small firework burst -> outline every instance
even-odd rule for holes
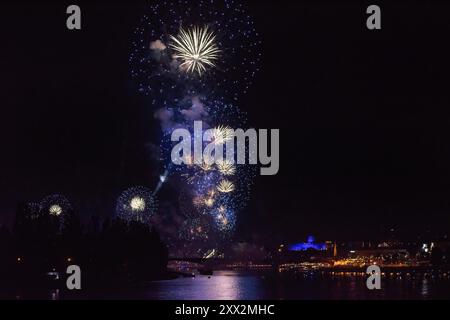
[[[210,208],[214,206],[215,202],[214,198],[208,197],[210,198],[206,198],[204,201],[204,204],[208,207]]]
[[[260,68],[261,58],[261,42],[253,19],[241,2],[236,0],[197,0],[195,6],[187,6],[185,0],[169,0],[164,2],[159,1],[149,5],[139,24],[133,32],[130,55],[131,75],[135,81],[139,92],[152,97],[151,105],[156,106],[168,106],[176,104],[188,94],[194,93],[211,96],[226,95],[232,99],[239,99],[241,94],[247,92]],[[179,30],[182,25],[184,33]]]
[[[230,193],[234,191],[235,190],[235,186],[231,181],[227,180],[222,180],[217,187],[217,190],[222,193]]]
[[[49,214],[53,216],[60,216],[62,214],[63,210],[59,204],[56,204],[52,205],[49,209]]]
[[[60,231],[61,230],[68,216],[73,210],[71,205],[67,198],[61,195],[56,194],[45,197],[41,202],[40,205],[40,212],[41,210],[40,216],[49,216],[58,221]]]
[[[229,209],[221,205],[218,209],[213,211],[212,213],[213,219],[214,217],[215,226],[218,230],[225,233],[225,234],[230,232],[235,229],[236,219],[235,214],[233,210],[229,210]]]
[[[134,221],[139,222],[146,224],[150,223],[150,218],[154,215],[157,209],[157,202],[152,192],[148,189],[144,187],[136,187],[125,190],[117,200],[116,211],[117,215],[122,219],[128,222]]]
[[[184,156],[183,159],[184,164],[187,166],[193,166],[194,164],[193,156]]]
[[[193,205],[198,207],[203,205],[205,203],[205,199],[204,198],[200,196],[196,196],[195,198],[194,196],[192,203],[193,201]]]
[[[230,225],[230,221],[229,220],[225,214],[219,214],[216,216],[216,220],[220,228],[226,228]]]
[[[234,131],[232,128],[225,126],[218,126],[213,129],[212,138],[212,142],[217,145],[222,145],[226,143],[234,138]]]
[[[226,176],[231,176],[235,174],[236,172],[236,168],[234,164],[231,161],[227,160],[221,160],[216,163],[217,167],[221,174],[225,175]]]
[[[195,73],[200,76],[205,72],[207,67],[215,67],[215,61],[218,60],[220,51],[215,41],[216,37],[212,31],[210,31],[208,27],[194,27],[187,30],[181,28],[179,32],[178,36],[169,36],[172,41],[169,46],[175,53],[173,57],[176,59],[181,59],[182,63],[179,68],[189,73]]]
[[[205,163],[203,163],[203,164],[199,166],[203,171],[211,171],[213,168],[213,166],[209,164]]]
[[[212,190],[208,191],[208,196],[212,198],[214,198],[216,195],[217,194],[215,190]]]
[[[60,195],[52,195],[45,197],[41,202],[40,206],[43,211],[43,213],[49,215],[57,217],[61,217],[66,215],[68,212],[72,210],[71,204],[70,203],[64,196]]]

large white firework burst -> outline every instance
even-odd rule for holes
[[[215,41],[216,37],[212,31],[210,31],[208,27],[193,27],[186,30],[181,28],[177,36],[170,36],[171,42],[169,46],[175,52],[174,57],[176,59],[181,59],[182,63],[179,68],[189,73],[197,73],[200,77],[207,69],[207,67],[216,67],[215,63],[218,59],[220,51]]]

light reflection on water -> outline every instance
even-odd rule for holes
[[[53,291],[40,298],[45,299],[124,299],[131,300],[135,299],[162,300],[261,300],[265,299],[290,300],[339,300],[392,299],[396,300],[407,299],[450,299],[450,279],[429,279],[425,278],[407,279],[405,277],[387,278],[382,279],[382,290],[371,291],[366,288],[366,277],[354,276],[333,277],[329,276],[302,276],[294,278],[275,275],[268,273],[255,273],[231,271],[216,271],[213,276],[197,276],[193,278],[180,278],[173,280],[151,282],[137,288],[91,292],[83,291],[69,294],[63,291]],[[19,299],[28,299],[29,295],[19,294]]]
[[[144,290],[146,299],[179,300],[249,300],[272,299],[293,299],[310,300],[347,299],[351,300],[372,299],[450,299],[450,281],[446,279],[440,279],[432,280],[424,278],[418,279],[391,279],[385,278],[382,282],[382,290],[369,291],[366,286],[366,278],[358,276],[332,277],[321,277],[307,276],[303,278],[293,279],[289,277],[271,277],[263,274],[247,273],[229,271],[215,272],[213,277],[201,276],[194,278],[180,278],[175,280],[158,282],[151,284]]]
[[[255,276],[246,276],[228,272],[221,272],[216,275],[210,277],[206,276],[198,276],[194,278],[181,278],[173,280],[158,282],[154,284],[150,284],[146,298],[151,299],[160,299],[164,300],[171,299],[217,300],[229,300],[252,299],[257,299],[258,293],[262,289],[259,277]]]

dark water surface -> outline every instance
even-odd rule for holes
[[[194,278],[180,278],[173,280],[150,282],[137,287],[124,289],[115,289],[92,292],[85,290],[75,293],[59,290],[51,290],[44,293],[30,292],[10,292],[6,298],[11,299],[83,299],[170,300],[259,300],[263,299],[338,300],[386,299],[391,300],[414,299],[450,299],[450,278],[432,278],[418,277],[414,279],[409,277],[383,278],[382,283],[382,289],[377,291],[369,291],[366,286],[366,278],[361,276],[328,276],[312,275],[292,277],[284,276],[274,276],[267,273],[258,273],[231,271],[216,271],[212,277],[198,275]]]

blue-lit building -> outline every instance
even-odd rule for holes
[[[300,251],[314,250],[319,251],[323,251],[327,250],[327,246],[326,243],[317,243],[315,242],[315,238],[313,236],[309,236],[306,242],[294,244],[288,247],[288,250],[297,252]]]

